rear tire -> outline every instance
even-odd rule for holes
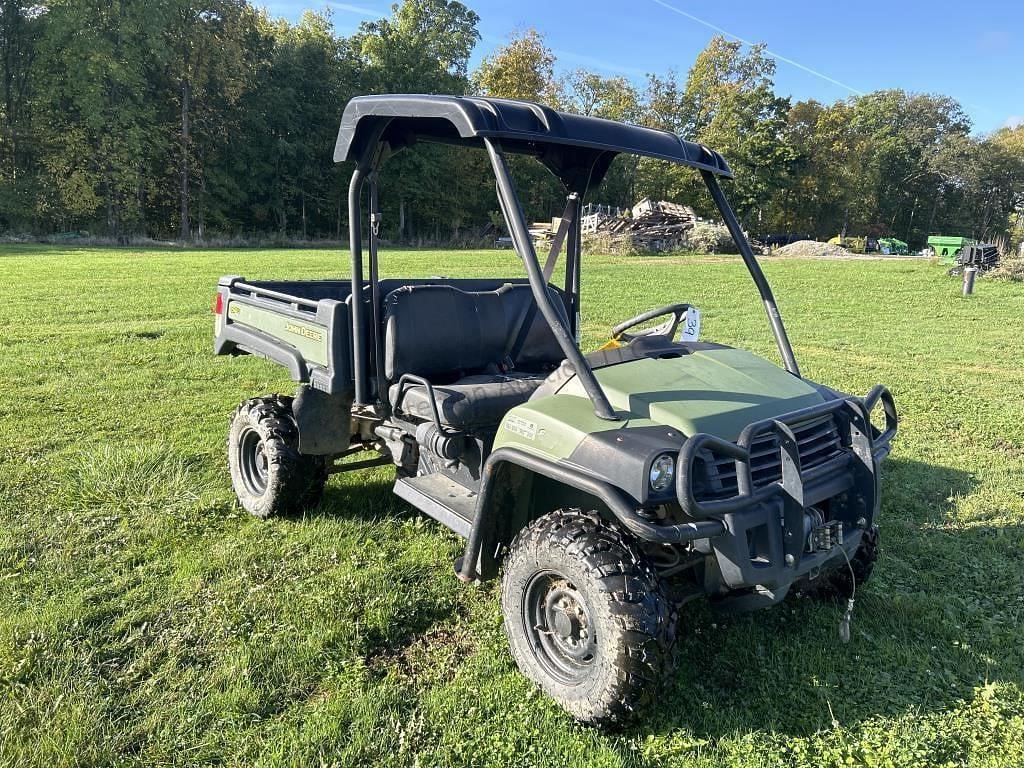
[[[254,516],[264,518],[279,514],[293,514],[318,504],[322,496],[327,477],[325,457],[303,455],[298,452],[298,431],[291,408],[292,398],[278,395],[249,399],[240,404],[231,420],[228,439],[228,460],[233,488],[241,505]]]
[[[657,575],[642,553],[595,513],[583,513],[578,510],[558,510],[538,519],[521,531],[512,544],[504,568],[501,600],[511,651],[521,671],[580,722],[610,726],[628,720],[659,691],[671,663],[671,647],[674,637],[674,611],[660,588]]]

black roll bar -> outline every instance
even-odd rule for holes
[[[620,420],[575,341],[580,300],[580,284],[581,216],[577,215],[568,235],[566,266],[566,292],[570,298],[569,327],[565,326],[553,305],[514,184],[500,142],[485,136],[483,141],[496,177],[496,187],[499,204],[515,248],[524,264],[535,301],[570,364],[575,371],[599,418],[614,421]],[[353,339],[354,405],[370,405],[368,358],[365,334],[366,319],[365,314],[360,197],[368,176],[371,188],[371,226],[375,227],[379,221],[376,169],[380,159],[380,126],[367,147],[351,178],[348,196],[350,247],[352,263],[352,327]],[[713,172],[701,168],[701,175],[730,233],[759,292],[786,370],[799,378],[800,372],[774,296],[736,217]],[[376,232],[371,233],[371,274],[377,387],[383,387],[379,333],[379,297]],[[378,392],[378,400],[386,402],[386,393]]]
[[[378,173],[375,168],[368,176],[370,217],[369,248],[371,300],[371,315],[374,329],[373,336],[377,398],[386,416],[389,412],[389,401],[386,391],[387,386],[384,365],[384,352],[381,316],[382,303],[380,292],[378,255],[379,229],[381,218],[378,190]]]
[[[763,301],[777,346],[787,371],[799,377],[800,371],[772,291],[757,261],[737,219],[721,188],[715,175],[702,169],[701,175],[732,237],[736,244]]]
[[[351,302],[353,338],[354,404],[367,406],[365,341],[364,326],[362,247],[361,234],[361,212],[360,197],[369,166],[361,164],[354,171],[349,185],[348,202],[350,250],[352,265],[352,283]]]
[[[484,141],[497,181],[498,196],[514,244],[526,268],[534,299],[556,338],[562,350],[594,405],[595,414],[601,419],[615,421],[619,419],[578,347],[553,306],[527,225],[521,205],[503,153],[499,144],[486,136]]]
[[[570,230],[566,245],[566,257],[564,289],[570,304],[568,310],[570,326],[569,330],[574,338],[579,338],[578,317],[580,307],[579,284],[579,272],[582,238],[581,232],[583,195],[579,194],[578,209]]]

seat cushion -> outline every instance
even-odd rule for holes
[[[525,322],[530,322],[529,327],[516,352],[514,362],[516,368],[529,371],[548,370],[558,365],[564,359],[564,354],[553,332],[536,305],[529,284],[508,285],[503,291],[505,313],[509,320],[511,334],[511,326],[525,309],[528,313],[525,317]],[[567,328],[569,324],[563,296],[552,291],[553,306]]]
[[[497,425],[508,410],[526,401],[544,379],[543,374],[508,373],[496,375],[476,375],[464,377],[451,384],[433,386],[434,397],[442,424],[463,429]],[[433,418],[427,388],[420,384],[405,387],[405,394],[398,406],[401,413],[428,421]],[[391,386],[389,394],[393,405],[398,397],[398,384]]]

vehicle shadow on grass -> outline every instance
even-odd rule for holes
[[[392,674],[402,678],[414,678],[429,645],[461,642],[453,628],[465,618],[464,586],[457,582],[452,566],[455,558],[462,550],[462,543],[452,533],[450,547],[441,544],[432,548],[432,555],[401,557],[398,551],[406,546],[402,533],[410,523],[432,531],[435,524],[393,494],[394,469],[386,467],[370,472],[357,472],[343,483],[332,481],[325,490],[322,502],[305,516],[331,518],[356,523],[363,529],[355,536],[377,538],[393,556],[371,561],[374,567],[385,572],[389,591],[394,595],[416,595],[412,600],[384,600],[374,609],[390,614],[387,621],[364,621],[357,650],[372,678],[379,680]]]
[[[394,469],[390,465],[370,471],[358,471],[344,477],[342,481],[333,478],[327,486],[321,503],[314,509],[307,511],[306,516],[326,516],[363,522],[376,523],[391,519],[406,520],[421,517],[426,518],[392,493],[395,481]]]
[[[844,605],[793,596],[771,609],[741,616],[722,615],[701,601],[687,606],[681,612],[675,676],[655,707],[632,728],[638,735],[689,732],[696,738],[712,740],[758,730],[805,737],[838,723],[849,728],[872,718],[889,718],[909,712],[943,711],[974,695],[974,688],[988,681],[1024,685],[1024,659],[1010,622],[993,624],[989,617],[1012,612],[1022,587],[1018,552],[1024,547],[1024,527],[952,524],[957,499],[971,494],[976,484],[970,473],[957,469],[892,457],[884,466],[881,559],[870,582],[856,597],[850,644],[839,643],[838,628]],[[369,524],[413,520],[423,516],[392,495],[393,475],[379,469],[341,485],[332,481],[320,506],[306,514],[352,519]],[[439,600],[399,619],[387,637],[369,638],[363,652],[369,666],[383,676],[390,669],[402,669],[406,652],[450,618],[451,603]]]
[[[968,472],[894,457],[885,466],[882,512],[879,517],[882,535],[880,560],[870,582],[858,593],[853,614],[851,643],[843,645],[837,629],[845,605],[795,596],[768,610],[740,616],[724,616],[700,602],[681,610],[676,677],[659,704],[635,727],[638,734],[688,732],[698,738],[712,740],[755,730],[800,737],[840,724],[848,728],[872,718],[891,717],[910,712],[944,711],[973,696],[975,687],[1001,681],[1024,686],[1024,661],[1011,620],[996,621],[993,617],[1014,615],[1022,584],[1019,550],[1024,542],[1024,528],[1017,526],[951,526],[956,498],[968,495],[976,484]]]

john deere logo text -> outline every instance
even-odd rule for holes
[[[292,323],[288,323],[285,327],[286,331],[318,342],[322,341],[323,335],[321,331],[309,328],[308,327]]]

